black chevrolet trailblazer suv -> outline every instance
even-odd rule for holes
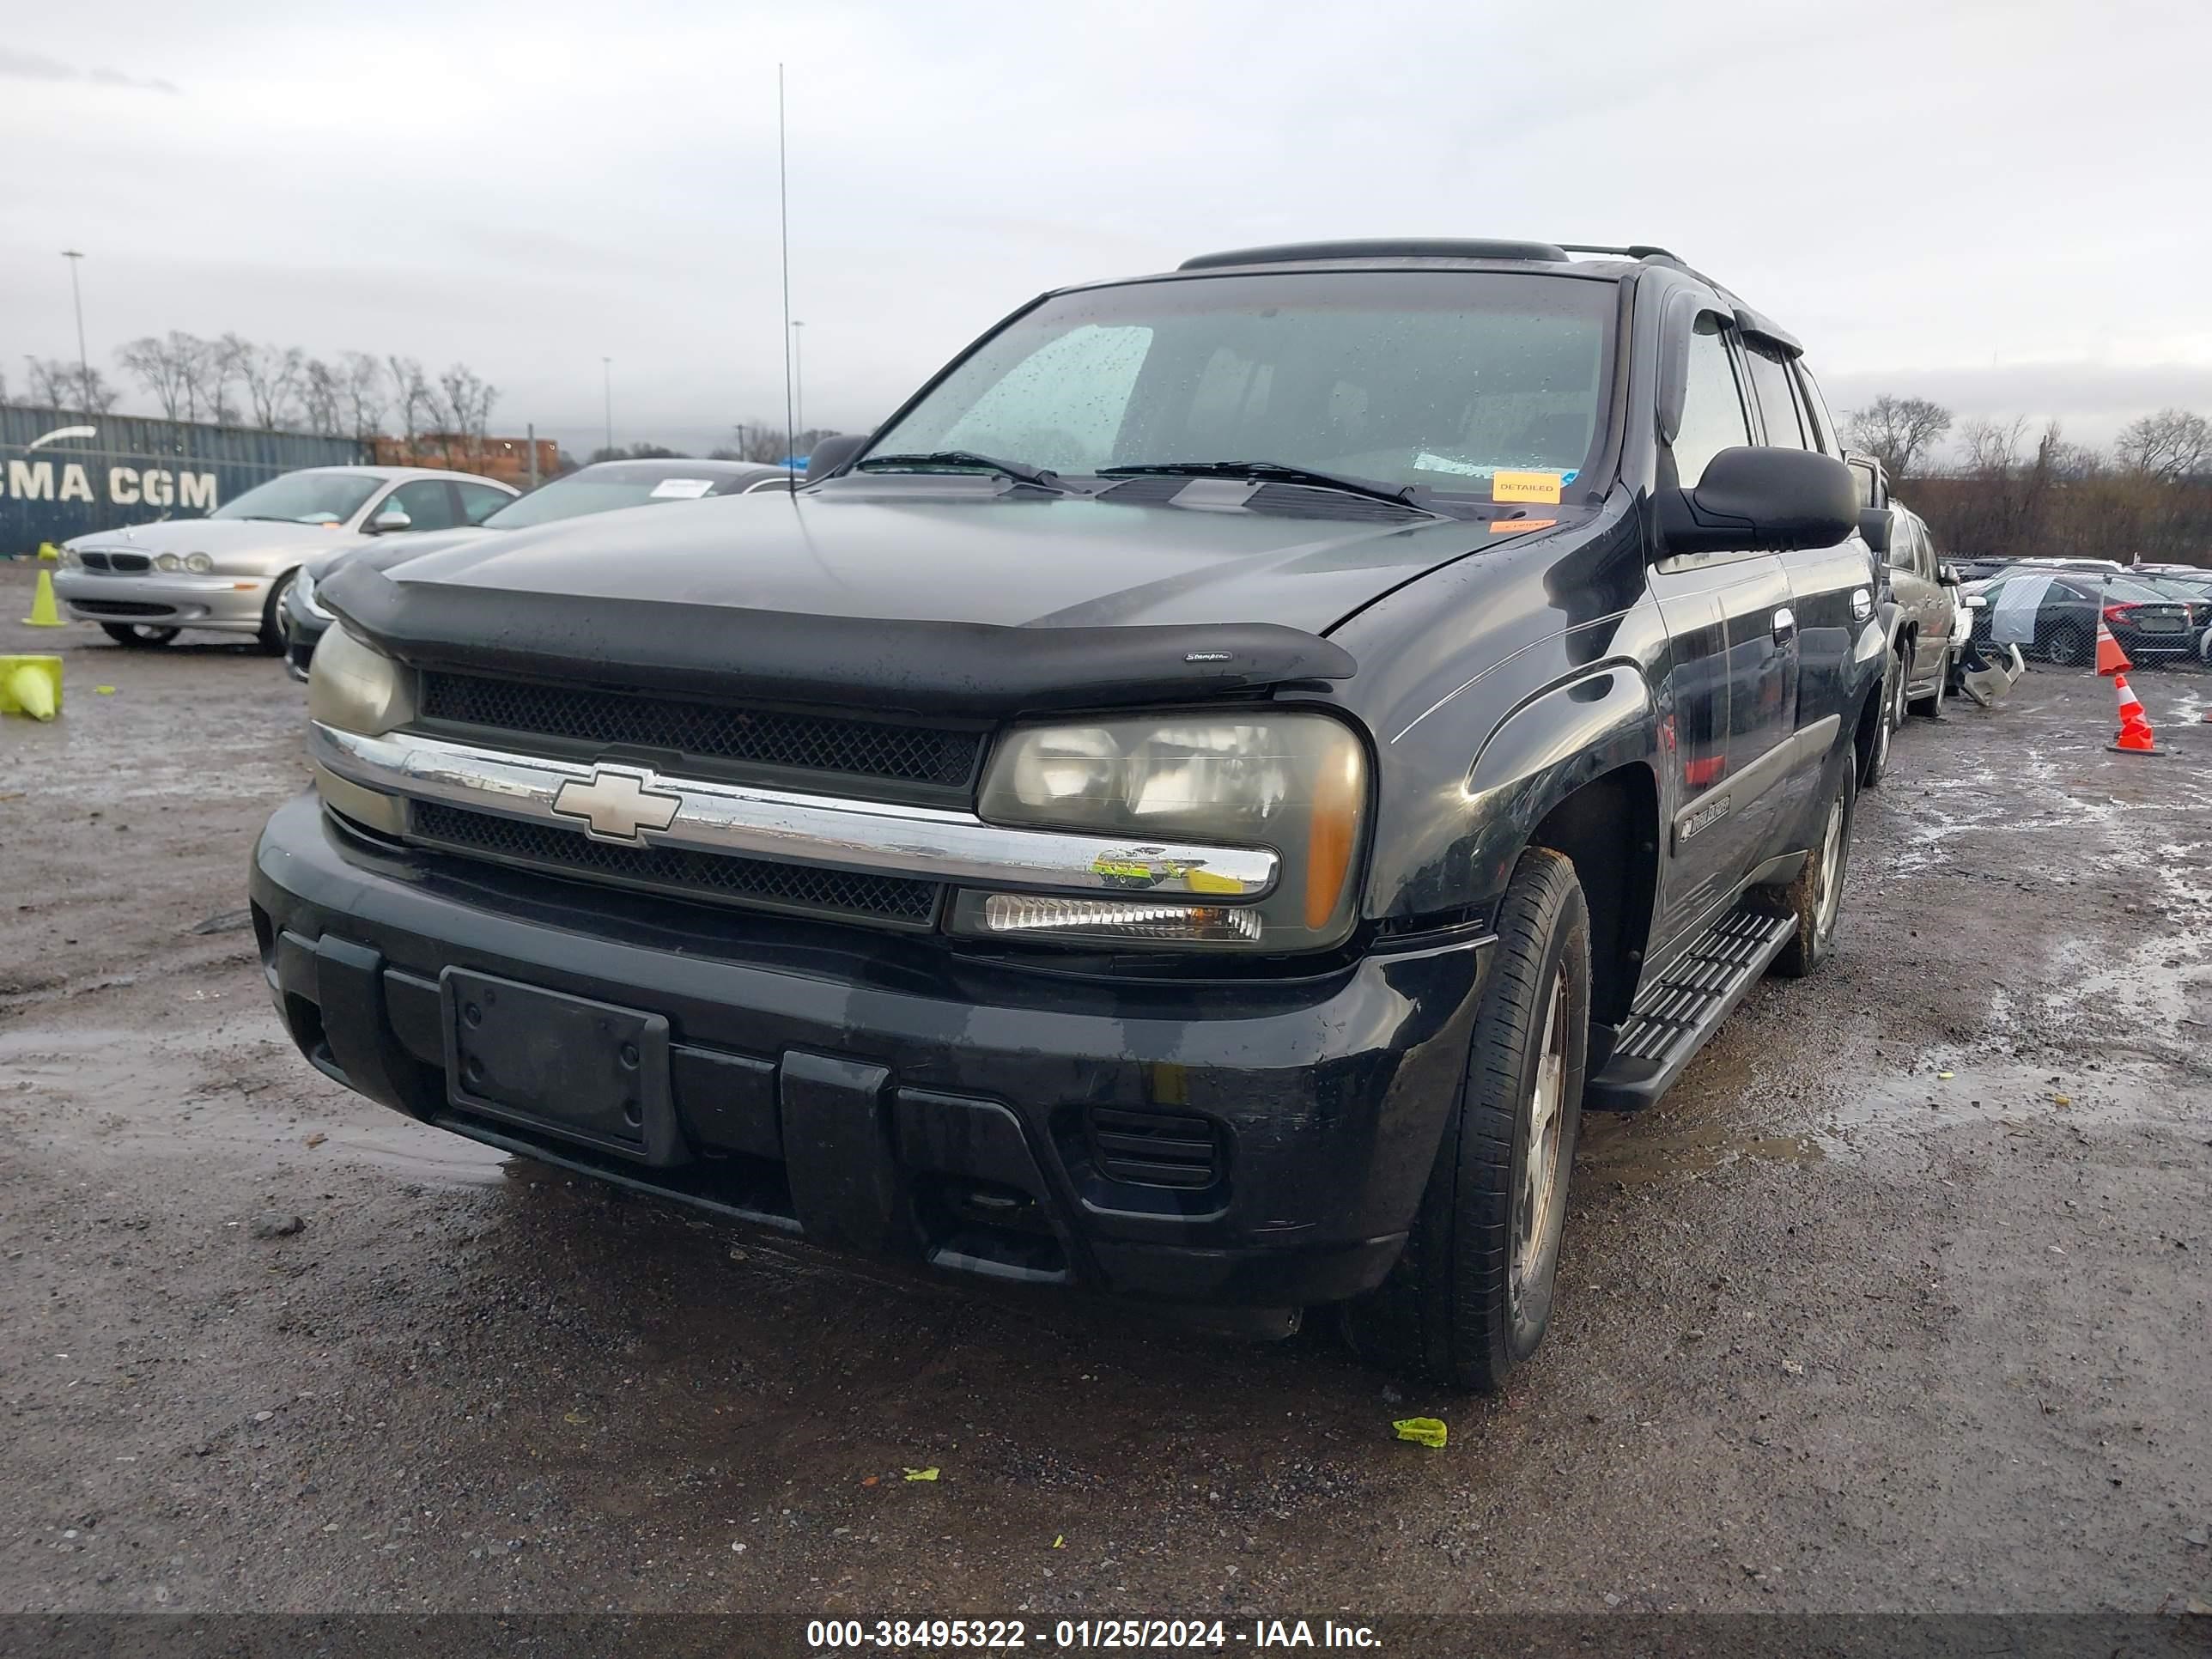
[[[872,435],[817,450],[805,489],[621,511],[417,555],[396,539],[334,574],[308,691],[314,788],[274,813],[253,856],[251,912],[276,1008],[312,1064],[379,1102],[476,1140],[837,1246],[1007,1282],[1085,1286],[1248,1331],[1282,1334],[1327,1307],[1364,1353],[1450,1385],[1495,1389],[1547,1328],[1580,1113],[1652,1103],[1762,973],[1808,974],[1832,948],[1858,776],[1884,713],[1875,568],[1831,419],[1791,335],[1664,250],[1418,240],[1262,247],[1039,297],[964,352]]]

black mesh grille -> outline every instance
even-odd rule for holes
[[[428,720],[605,744],[624,744],[768,766],[882,779],[948,788],[963,788],[972,781],[981,740],[976,732],[627,694],[436,672],[424,676],[422,715]]]
[[[88,551],[79,555],[85,568],[131,574],[143,574],[151,569],[151,559],[143,554],[119,552]]]
[[[939,885],[925,880],[853,873],[658,846],[628,847],[592,840],[583,834],[428,802],[416,802],[412,808],[411,835],[417,841],[483,856],[510,860],[575,876],[728,902],[925,928],[934,921]]]

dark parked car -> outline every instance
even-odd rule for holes
[[[417,534],[412,544],[420,551],[451,546],[488,532],[500,532],[571,518],[669,501],[769,490],[789,491],[793,475],[782,467],[730,461],[666,459],[596,463],[550,481],[470,524]],[[313,650],[332,618],[317,598],[318,586],[352,550],[343,550],[306,562],[284,597],[282,611],[288,666],[294,678],[304,681]]]
[[[308,696],[316,787],[274,814],[255,854],[251,909],[269,988],[294,1041],[321,1071],[412,1116],[483,1142],[843,1247],[1026,1285],[1085,1285],[1255,1333],[1286,1334],[1305,1308],[1337,1306],[1360,1350],[1453,1385],[1494,1389],[1546,1330],[1581,1111],[1652,1103],[1764,972],[1810,974],[1832,950],[1860,761],[1881,720],[1884,649],[1854,487],[1795,338],[1714,282],[1659,250],[1428,241],[1312,244],[1207,257],[1163,275],[1060,290],[1022,307],[866,439],[823,445],[798,494],[549,525],[421,556],[380,550],[331,575]]]
[[[1981,590],[1987,604],[1975,611],[1973,639],[1978,643],[2019,644],[2026,653],[2062,666],[2094,663],[2100,616],[2130,659],[2148,662],[2194,653],[2197,641],[2188,605],[2139,580],[2078,568],[2021,564]]]
[[[2130,575],[2130,580],[2138,581],[2171,599],[2185,604],[2189,609],[2190,627],[2201,653],[2209,629],[2212,629],[2212,575],[2142,573]]]

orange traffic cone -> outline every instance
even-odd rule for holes
[[[2096,635],[2097,672],[2100,676],[2124,673],[2132,668],[2132,663],[2125,655],[2105,620],[2100,617]]]
[[[2154,731],[2146,716],[2142,704],[2129,685],[2124,674],[2116,674],[2114,679],[2118,698],[2120,729],[2114,741],[2106,746],[2115,751],[2155,754],[2166,752],[2157,748]]]

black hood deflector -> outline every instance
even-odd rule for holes
[[[1298,682],[1350,679],[1357,663],[1340,646],[1291,626],[1265,623],[1057,627],[860,618],[494,588],[433,581],[394,580],[369,559],[350,559],[335,571],[317,595],[356,634],[410,665],[712,697],[876,708],[969,717],[1215,697]]]

